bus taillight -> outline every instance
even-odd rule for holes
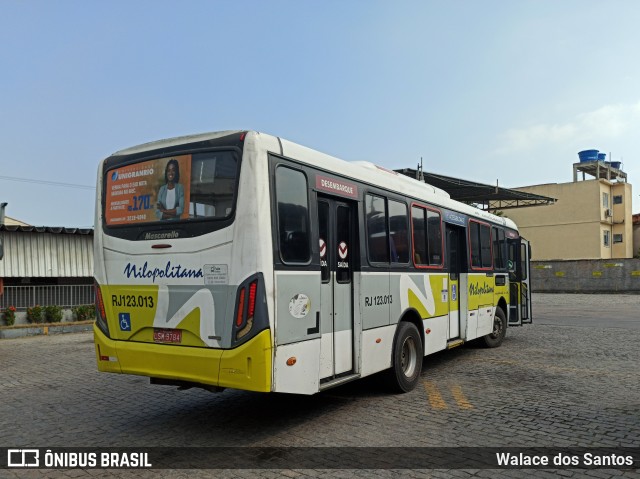
[[[94,284],[95,295],[96,317],[96,323],[98,326],[107,337],[110,337],[108,325],[106,317],[106,313],[103,299],[100,287],[95,281]]]
[[[244,319],[244,312],[245,292],[245,288],[241,288],[239,295],[237,312],[236,325],[238,328],[242,326]]]
[[[256,301],[257,285],[257,281],[253,281],[250,285],[249,290],[249,297],[248,316],[248,320],[252,320],[254,316],[255,310]]]
[[[253,327],[256,304],[258,284],[258,280],[253,280],[248,287],[248,304],[245,311],[245,287],[242,287],[239,294],[236,321],[236,340],[240,339],[248,334]]]

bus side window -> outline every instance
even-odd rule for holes
[[[280,254],[283,263],[308,263],[310,258],[309,217],[307,178],[301,171],[280,166],[276,169],[275,180],[276,188],[278,233]]]
[[[418,265],[428,264],[427,243],[425,229],[425,209],[420,207],[412,206],[412,213],[413,234],[414,246],[414,263]]]
[[[427,225],[429,250],[429,265],[436,266],[442,265],[443,261],[442,248],[442,226],[440,213],[432,210],[427,210],[427,219],[428,227]]]
[[[509,240],[508,245],[508,264],[509,280],[513,282],[520,281],[518,270],[519,270],[517,261],[519,261],[518,254],[518,249],[519,249],[517,241]]]
[[[471,267],[475,269],[491,269],[493,264],[491,249],[491,230],[489,225],[483,224],[476,221],[470,221],[469,228],[470,241],[471,259]]]
[[[389,218],[391,262],[405,264],[409,262],[408,225],[408,221],[407,206],[403,203],[391,200],[388,201],[389,213]]]
[[[413,235],[414,241],[414,261],[416,265],[423,266],[437,266],[439,267],[443,265],[441,214],[437,211],[417,206],[412,206],[412,213]]]
[[[504,230],[496,227],[492,227],[493,239],[494,265],[495,270],[503,270],[507,268],[506,259],[506,239]]]
[[[493,264],[491,244],[491,228],[487,225],[480,225],[481,248],[482,264],[482,268],[492,268]]]
[[[369,261],[373,263],[389,263],[389,248],[387,239],[386,218],[387,214],[385,200],[381,197],[367,194],[365,198],[365,202],[367,230],[367,244]]]

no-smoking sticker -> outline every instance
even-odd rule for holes
[[[319,241],[320,252],[320,256],[321,258],[325,258],[327,250],[325,241],[323,240],[325,239],[320,238]]]
[[[338,247],[338,253],[340,258],[344,260],[347,257],[348,253],[348,249],[347,244],[343,241],[342,243],[341,241]]]

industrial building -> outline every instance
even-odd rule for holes
[[[94,303],[93,277],[93,229],[53,227],[35,227],[4,216],[4,203],[0,215],[0,312],[11,306],[16,307],[19,312],[36,305],[44,306],[53,305],[67,308]]]

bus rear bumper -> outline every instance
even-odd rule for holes
[[[118,341],[107,338],[99,328],[94,325],[94,338],[98,371],[148,376],[156,378],[169,379],[228,388],[265,392],[271,391],[272,381],[272,349],[270,331],[266,329],[249,341],[234,349],[227,350],[124,341]]]

